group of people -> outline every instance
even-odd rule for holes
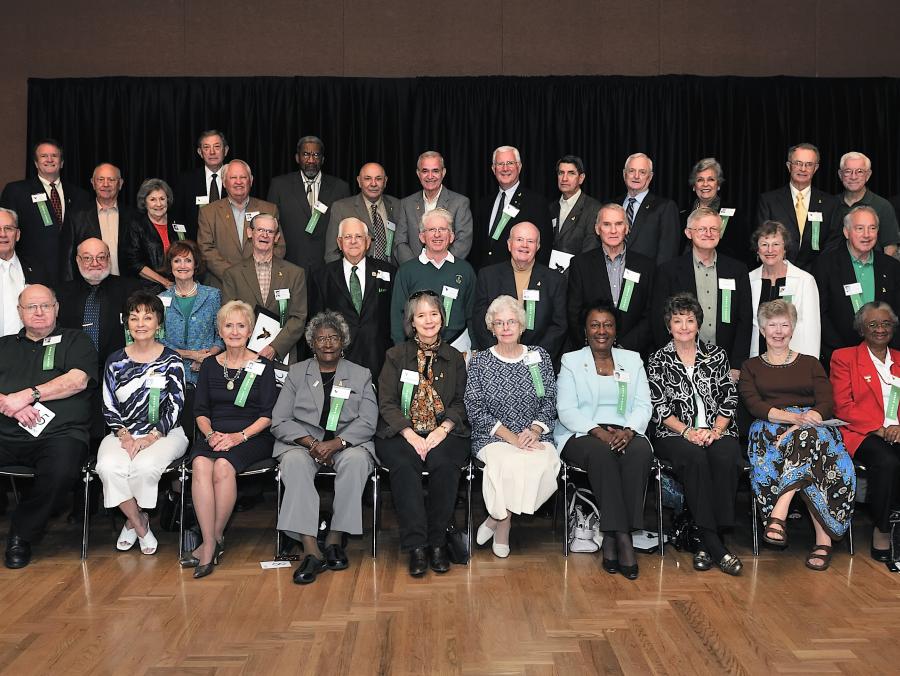
[[[512,516],[532,513],[554,493],[561,460],[583,468],[600,503],[603,568],[634,580],[639,572],[630,532],[641,525],[644,492],[653,453],[672,464],[702,539],[693,567],[739,574],[743,564],[724,544],[723,533],[734,524],[734,498],[744,461],[739,437],[748,436],[754,496],[766,521],[763,539],[777,548],[787,545],[786,517],[794,494],[800,493],[812,516],[817,540],[805,563],[817,571],[829,567],[832,543],[847,531],[855,495],[854,452],[870,470],[869,501],[875,522],[871,555],[887,558],[888,518],[900,484],[894,338],[900,294],[900,263],[891,256],[900,238],[892,206],[864,188],[872,169],[859,152],[843,156],[840,171],[846,190],[840,202],[811,188],[819,153],[807,143],[788,151],[789,186],[763,195],[752,245],[761,265],[753,271],[717,250],[735,210],[721,207],[722,169],[712,157],[699,161],[690,175],[697,196],[683,227],[675,203],[649,193],[653,164],[645,154],[630,155],[622,172],[628,193],[604,205],[580,192],[585,174],[580,158],[565,155],[556,166],[562,198],[550,205],[520,184],[521,158],[515,147],[496,148],[491,163],[500,190],[471,212],[468,199],[442,186],[446,171],[440,153],[424,152],[416,165],[423,190],[400,201],[384,194],[387,176],[376,162],[362,166],[353,198],[345,182],[323,174],[324,143],[306,136],[297,145],[299,172],[274,179],[266,202],[249,196],[253,176],[245,161],[223,162],[229,149],[222,133],[210,131],[197,141],[204,168],[179,179],[176,193],[161,179],[147,179],[138,192],[139,215],[128,215],[116,199],[123,182],[117,168],[101,163],[93,174],[96,205],[76,211],[77,188],[58,182],[63,150],[53,141],[35,146],[36,185],[9,184],[0,199],[0,283],[4,300],[0,344],[0,463],[22,462],[36,468],[35,486],[11,520],[5,563],[23,568],[58,496],[70,486],[93,445],[107,508],[119,508],[127,519],[115,546],[153,554],[157,547],[147,511],[155,506],[161,472],[190,450],[194,504],[203,544],[180,559],[198,578],[211,574],[222,555],[240,472],[267,456],[279,458],[285,490],[277,527],[302,545],[305,555],[293,578],[302,585],[348,565],[343,536],[362,532],[361,493],[376,463],[387,470],[410,575],[450,570],[446,541],[461,472],[473,454],[483,466],[486,518],[475,537],[501,558],[509,555]],[[323,546],[317,541],[319,499],[313,479],[324,467],[336,473],[333,518]],[[41,256],[17,255],[19,241]],[[40,264],[57,262],[54,275]]]

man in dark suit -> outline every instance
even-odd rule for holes
[[[860,344],[861,338],[854,325],[856,311],[867,302],[884,301],[893,308],[900,307],[900,263],[892,257],[877,251],[879,218],[874,208],[865,205],[854,207],[845,218],[843,232],[845,244],[824,253],[817,259],[814,274],[819,291],[821,318],[823,365],[830,365],[831,353],[837,349]],[[896,333],[891,346],[900,349],[900,337]]]
[[[788,230],[791,236],[786,256],[792,263],[811,273],[816,260],[831,238],[832,217],[836,204],[834,197],[812,186],[812,180],[819,166],[819,150],[811,143],[802,143],[791,147],[788,151],[786,166],[790,176],[789,184],[780,188],[760,195],[754,228],[769,220],[782,223]]]
[[[321,170],[325,160],[323,141],[315,136],[303,136],[297,143],[295,159],[300,168],[300,172],[294,172],[272,178],[267,199],[279,208],[282,233],[286,248],[285,259],[309,271],[324,265],[326,239],[332,206],[336,201],[350,196],[348,183],[338,178],[324,174]]]
[[[36,143],[33,152],[38,177],[8,183],[0,196],[0,206],[14,210],[18,215],[18,225],[20,234],[19,251],[26,258],[45,261],[49,284],[55,284],[59,278],[61,269],[69,263],[61,257],[60,240],[64,220],[72,213],[87,206],[90,200],[86,192],[69,182],[60,180],[60,172],[64,164],[63,148],[51,138]]]
[[[338,223],[338,246],[342,253],[342,259],[326,264],[324,271],[310,279],[310,317],[327,309],[341,313],[350,327],[351,343],[344,348],[346,359],[369,369],[376,383],[381,370],[387,349],[392,346],[390,316],[393,282],[396,270],[391,264],[366,256],[371,243],[366,224],[359,219],[350,217]]]
[[[200,207],[215,202],[225,196],[223,178],[224,163],[229,151],[228,143],[223,133],[214,129],[202,132],[198,138],[196,152],[203,161],[204,167],[181,173],[175,183],[174,209],[176,222],[185,225],[187,239],[197,240],[199,211]]]
[[[32,263],[19,256],[16,251],[16,246],[20,236],[16,211],[0,207],[0,336],[15,334],[22,328],[22,322],[17,307],[19,295],[27,284],[47,284],[47,271],[36,261]]]
[[[599,302],[619,308],[616,342],[624,348],[646,354],[651,346],[650,310],[656,265],[654,261],[627,248],[625,244],[628,231],[628,223],[624,208],[617,204],[612,203],[602,206],[598,214],[595,230],[602,247],[576,256],[572,259],[569,269],[567,303],[567,320],[571,346],[582,346],[585,340],[584,311]],[[631,290],[625,291],[627,285]]]
[[[690,213],[684,233],[691,242],[691,248],[683,255],[666,263],[658,269],[654,285],[651,313],[651,323],[656,348],[665,345],[669,339],[668,329],[663,320],[663,308],[667,299],[676,293],[687,292],[696,296],[703,310],[703,319],[699,334],[700,339],[723,348],[728,354],[732,377],[736,382],[742,364],[748,358],[751,337],[753,308],[748,271],[743,263],[717,253],[722,229],[722,219],[716,211],[705,207],[701,207]]]
[[[595,226],[600,206],[599,202],[582,191],[581,187],[586,176],[583,161],[579,156],[566,155],[557,162],[556,168],[558,187],[561,193],[559,200],[550,203],[549,207],[552,226],[554,232],[553,249],[562,253],[577,254],[598,248],[599,242],[595,233]]]
[[[517,223],[526,221],[535,225],[541,234],[542,247],[536,260],[547,265],[553,245],[553,232],[545,196],[521,186],[520,175],[523,166],[518,149],[511,146],[501,146],[493,152],[491,168],[498,185],[498,192],[483,198],[479,203],[474,216],[473,248],[469,255],[469,261],[476,270],[509,258],[509,250],[506,244],[507,230]]]
[[[653,177],[653,162],[645,153],[634,153],[627,158],[623,170],[623,177],[627,193],[615,198],[615,202],[622,205],[625,210],[629,225],[629,233],[626,241],[629,253],[637,253],[654,261],[656,265],[660,265],[676,257],[682,245],[679,210],[675,202],[649,192],[649,187]]]
[[[342,254],[336,244],[338,235],[338,225],[346,218],[357,218],[365,223],[373,242],[369,256],[395,265],[397,248],[396,230],[400,215],[400,201],[395,197],[384,194],[388,178],[383,167],[377,163],[366,163],[361,168],[356,180],[361,191],[357,195],[339,200],[334,203],[326,235],[325,246],[325,262],[331,262],[342,259]]]
[[[530,222],[521,222],[510,228],[507,244],[511,259],[493,264],[480,270],[477,277],[472,326],[473,348],[483,350],[496,344],[496,339],[486,325],[485,318],[489,306],[498,296],[507,295],[516,298],[525,305],[527,321],[520,340],[523,345],[537,345],[543,347],[557,363],[561,356],[566,336],[566,299],[565,276],[536,261],[536,256],[540,247],[540,231]]]

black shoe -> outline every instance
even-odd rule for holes
[[[431,569],[437,573],[447,573],[450,569],[450,564],[448,552],[446,545],[432,545],[430,547]]]
[[[197,565],[194,570],[193,577],[197,579],[207,576],[213,573],[215,569],[215,564],[211,562],[207,564]]]
[[[604,557],[602,559],[602,566],[605,571],[610,574],[616,574],[619,570],[619,563],[617,559],[613,560],[608,559]]]
[[[326,545],[324,552],[327,568],[334,571],[347,569],[348,565],[348,559],[344,549],[340,544]]]
[[[303,585],[315,582],[317,575],[327,570],[327,562],[310,554],[305,556],[300,565],[294,572],[293,577],[293,583]]]
[[[639,574],[639,567],[637,563],[629,566],[621,565],[621,562],[618,566],[618,572],[625,577],[630,580],[636,580]]]
[[[28,565],[31,561],[32,553],[30,543],[18,536],[14,535],[10,535],[7,542],[7,546],[5,554],[5,564],[7,568],[14,569],[19,569]]]
[[[870,550],[871,558],[877,561],[882,562],[887,562],[890,560],[891,550],[889,549],[876,549],[873,545]]]
[[[182,568],[197,568],[200,564],[199,559],[191,553],[188,553],[180,558],[179,563]]]
[[[420,547],[417,547],[410,551],[409,564],[409,574],[414,577],[419,577],[425,574],[429,565],[427,553],[425,545]]]
[[[718,563],[718,567],[725,573],[729,575],[736,576],[741,573],[743,565],[739,558],[729,553],[727,553]],[[812,556],[809,558],[824,558],[820,557]],[[820,547],[816,547],[817,550]]]
[[[711,556],[704,550],[700,550],[693,556],[693,568],[698,571],[707,571],[711,569],[713,564]]]

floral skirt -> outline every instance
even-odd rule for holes
[[[789,428],[788,424],[757,420],[750,426],[748,455],[752,466],[751,484],[763,517],[768,518],[779,497],[786,491],[798,488],[816,518],[833,539],[840,539],[847,530],[852,513],[856,487],[856,476],[852,461],[843,444],[836,428],[826,427],[808,427],[795,430],[777,445],[778,438]],[[787,407],[788,412],[805,412],[808,407]]]

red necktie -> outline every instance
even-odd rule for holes
[[[50,182],[50,203],[58,223],[62,224],[63,220],[62,203],[56,187],[56,182]]]

